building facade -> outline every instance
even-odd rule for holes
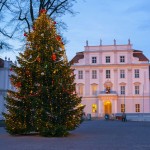
[[[142,51],[133,49],[129,39],[128,44],[124,45],[116,45],[115,39],[113,45],[102,45],[102,43],[98,46],[89,46],[87,42],[83,52],[78,52],[75,57],[71,60],[73,64],[72,67],[76,76],[75,82],[76,84],[76,91],[78,95],[82,97],[82,104],[86,106],[84,110],[86,114],[90,114],[94,117],[95,116],[102,117],[106,114],[115,114],[124,112],[132,114],[141,113],[150,113],[150,67],[149,60],[145,56]]]
[[[11,87],[9,76],[11,73],[12,72],[10,68],[11,68],[12,62],[12,60],[11,62],[9,58],[8,61],[6,57],[5,60],[4,60],[0,58],[0,120],[4,119],[2,113],[3,112],[5,112],[5,108],[4,104],[5,102],[4,98],[6,95],[8,89],[12,89],[14,87]]]

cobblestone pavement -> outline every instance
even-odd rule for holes
[[[98,120],[94,120],[92,121],[87,121],[83,122],[81,126],[75,130],[71,132],[71,133],[68,137],[60,138],[48,138],[37,136],[11,136],[3,129],[5,128],[0,128],[0,150],[150,150],[150,122],[130,122],[112,121]]]

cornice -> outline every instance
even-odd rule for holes
[[[132,69],[132,67],[138,67],[136,68],[143,67],[145,68],[143,69],[148,69],[145,67],[149,67],[150,65],[149,63],[145,64],[146,63],[142,64],[99,64],[95,65],[97,64],[93,65],[92,64],[88,65],[73,65],[72,68],[84,68],[82,67],[86,68],[90,68],[89,69],[94,67],[101,68],[116,68],[114,69],[118,68],[116,69],[121,68],[123,68],[121,67]]]

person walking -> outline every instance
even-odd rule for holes
[[[122,114],[122,121],[125,122],[126,120],[126,115],[124,111]]]

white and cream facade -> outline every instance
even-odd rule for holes
[[[133,49],[129,40],[127,45],[116,45],[116,41],[114,39],[114,45],[104,45],[100,44],[99,46],[89,46],[87,42],[83,52],[78,52],[72,60],[73,64],[72,67],[76,76],[75,82],[76,84],[76,90],[78,95],[82,97],[82,104],[86,106],[84,110],[86,114],[90,114],[93,116],[103,117],[106,113],[109,114],[115,114],[123,112],[130,113],[150,113],[150,68],[149,60],[145,57],[142,51],[136,50]]]
[[[13,89],[15,88],[11,85],[10,80],[11,79],[9,79],[12,72],[10,69],[12,64],[12,61],[9,59],[5,58],[5,60],[4,60],[0,58],[0,120],[3,120],[4,119],[2,113],[6,111],[5,106],[4,107],[5,102],[4,98],[6,95],[8,89]]]

